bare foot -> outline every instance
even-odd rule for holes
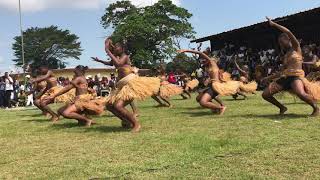
[[[280,109],[280,115],[284,115],[287,110],[288,110],[287,107],[283,107],[281,108]]]
[[[222,116],[225,112],[227,108],[226,106],[222,106],[222,108],[220,110],[219,115],[221,115]]]
[[[91,121],[91,125],[96,125],[98,123],[96,121],[92,120]]]
[[[92,123],[92,120],[88,120],[85,124],[85,127],[90,127]]]
[[[131,131],[133,133],[138,133],[140,130],[141,129],[141,125],[139,124],[136,125],[136,127],[135,125]]]
[[[52,123],[57,123],[59,121],[59,117],[57,116],[52,116],[51,119]]]
[[[314,109],[312,114],[311,115],[312,117],[316,117],[320,115],[320,111],[318,107]]]
[[[134,113],[134,115],[136,118],[140,116],[139,115],[138,113]]]
[[[50,114],[48,113],[43,113],[44,116],[47,116],[45,117],[49,119],[50,118],[51,119],[52,118]]]

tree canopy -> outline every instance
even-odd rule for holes
[[[30,28],[23,32],[24,38],[25,64],[27,64],[34,68],[44,65],[54,69],[61,68],[65,68],[66,64],[67,64],[66,60],[70,58],[78,60],[81,54],[82,49],[78,40],[79,38],[75,34],[71,34],[69,30],[62,30],[55,26],[51,26],[43,28],[34,27]],[[13,48],[16,59],[13,59],[17,66],[23,66],[21,51],[21,36],[16,36],[14,39]]]
[[[172,3],[171,0],[160,0],[152,6],[142,7],[137,7],[131,4],[130,1],[118,1],[110,5],[106,8],[105,13],[102,17],[101,23],[104,28],[113,28],[114,30],[111,38],[115,41],[125,41],[128,46],[128,50],[131,55],[131,58],[134,65],[140,68],[150,68],[157,64],[162,63],[168,59],[172,59],[176,53],[176,49],[180,47],[180,41],[184,38],[193,38],[194,33],[193,28],[189,22],[192,15],[186,9],[177,6]]]

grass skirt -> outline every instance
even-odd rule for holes
[[[247,93],[252,93],[256,91],[257,89],[257,83],[254,81],[251,82],[246,84],[247,83],[244,83],[240,82],[240,91]]]
[[[222,72],[220,75],[220,80],[224,82],[231,81],[232,81],[231,74],[227,72]]]
[[[303,82],[304,86],[304,91],[305,89],[306,93],[312,96],[314,100],[319,101],[320,101],[320,82],[316,81],[310,81],[307,79],[303,77],[302,77],[299,79]],[[281,86],[276,83],[277,82],[272,82],[268,87],[270,92],[272,93],[281,91]],[[295,94],[289,90],[288,92],[291,94]]]
[[[74,104],[79,111],[84,112],[87,114],[94,115],[101,115],[104,111],[106,103],[106,99],[102,98],[101,99],[95,98],[94,97],[92,94],[83,94],[85,95],[81,95],[74,98]]]
[[[320,99],[320,82],[315,82],[317,81],[311,82],[309,81],[305,78],[301,78],[301,79],[304,84],[306,93],[312,96],[315,100],[319,101]]]
[[[54,101],[56,103],[67,103],[72,102],[72,101],[75,97],[75,89],[73,89],[71,90],[66,93],[55,98]],[[58,86],[54,86],[56,87],[53,87],[48,90],[41,96],[40,100],[46,99],[47,97],[51,97],[56,95],[57,93],[63,89],[63,87]]]
[[[234,81],[220,82],[216,82],[216,81],[212,83],[212,87],[214,91],[215,90],[219,95],[223,96],[227,96],[236,94],[238,91],[240,86],[240,82],[238,81]]]
[[[174,84],[169,83],[165,83],[160,86],[160,91],[159,96],[163,98],[168,98],[172,96],[179,95],[183,93],[183,89],[181,87]]]
[[[112,104],[120,100],[123,101],[140,100],[144,100],[148,97],[152,96],[159,93],[160,85],[160,79],[155,77],[138,77],[140,76],[134,74],[130,74],[119,81],[116,86],[116,90],[113,91],[108,98],[108,103],[112,103]]]
[[[190,89],[191,90],[195,89],[199,84],[199,81],[196,79],[194,79],[192,80],[188,82],[187,81],[186,87]]]
[[[61,96],[56,97],[55,99],[55,103],[67,103],[72,102],[72,101],[76,96],[76,89],[74,88],[72,89],[66,93],[61,95]]]
[[[56,86],[54,87],[53,87],[49,89],[41,96],[40,100],[43,100],[49,97],[51,97],[55,95],[57,93],[63,88]]]

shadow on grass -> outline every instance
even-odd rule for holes
[[[203,110],[204,108],[200,106],[195,106],[197,107],[177,107],[177,109],[181,109],[190,110]]]
[[[122,132],[130,132],[130,129],[126,129],[121,127],[122,126],[99,126],[96,125],[92,126],[90,128],[86,128],[86,130],[84,131],[89,132],[94,132],[92,131],[96,132],[107,133]]]
[[[22,120],[25,121],[30,122],[43,123],[50,123],[50,120],[43,118],[45,119],[36,119]]]
[[[230,101],[228,102],[233,101],[244,101],[249,99],[238,98],[240,99],[223,99],[223,101]]]
[[[195,117],[208,116],[215,116],[215,114],[213,114],[209,109],[208,111],[204,111],[190,112],[191,111],[185,112],[180,112],[183,114],[187,114],[191,116],[191,117]]]
[[[285,120],[298,119],[305,118],[309,117],[307,115],[297,114],[287,114],[283,115],[275,114],[267,114],[263,115],[259,114],[261,115],[253,114],[247,114],[245,115],[238,115],[228,116],[230,117],[237,118],[235,117],[249,118],[253,119],[254,118],[262,118],[276,120]]]
[[[80,125],[79,126],[77,122],[66,122],[68,123],[59,124],[55,124],[50,127],[53,129],[59,130],[62,129],[72,129],[76,128],[85,130],[85,132],[98,132],[105,133],[122,132],[126,132],[130,131],[130,130],[122,128],[121,126],[113,127],[115,126],[99,126],[99,124],[92,125],[91,127],[87,127],[89,128]]]

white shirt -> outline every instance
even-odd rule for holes
[[[13,80],[10,76],[7,78],[5,78],[5,89],[8,90],[13,90]]]

